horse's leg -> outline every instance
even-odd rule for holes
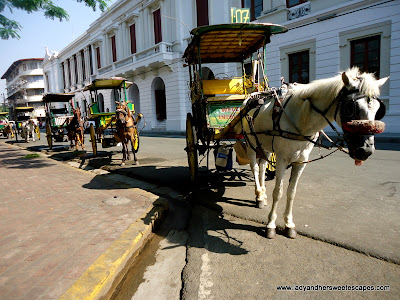
[[[83,150],[85,150],[84,141],[84,129],[82,128],[80,128],[80,139],[81,145]]]
[[[33,126],[32,131],[32,141],[35,142],[35,137],[34,136],[35,132],[35,128]]]
[[[125,138],[121,139],[122,143],[123,151],[122,149],[123,155],[121,166],[124,166],[125,165],[126,157],[126,152],[127,146]]]
[[[287,191],[287,202],[285,211],[283,216],[284,216],[285,225],[287,232],[288,237],[293,238],[295,238],[297,234],[295,229],[295,225],[293,222],[293,217],[292,213],[293,203],[295,197],[297,186],[298,181],[306,165],[304,164],[294,164],[292,167],[290,179]]]
[[[80,132],[76,131],[75,140],[75,147],[76,151],[79,151],[79,143],[80,145],[79,140],[79,133]]]
[[[126,158],[129,162],[130,159],[129,146],[129,141],[130,141],[128,133],[125,133],[124,139],[126,148]]]
[[[248,149],[248,155],[250,162],[251,169],[254,177],[255,183],[256,207],[260,208],[264,208],[265,206],[264,200],[264,196],[260,183],[260,178],[259,174],[260,170],[256,155],[256,152],[251,149]]]
[[[276,169],[276,181],[273,193],[273,201],[272,205],[271,210],[268,217],[267,232],[267,238],[274,238],[276,234],[276,221],[277,215],[276,211],[277,209],[277,205],[282,196],[283,192],[283,179],[287,165],[284,161],[279,161],[277,158]]]
[[[267,198],[265,184],[265,175],[267,166],[267,162],[265,159],[261,158],[259,160],[259,180],[262,193],[264,198],[264,203],[266,207],[267,204]]]

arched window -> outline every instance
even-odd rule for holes
[[[99,112],[104,112],[104,98],[102,93],[99,93],[98,96],[98,102]]]
[[[158,77],[154,79],[153,83],[155,100],[156,114],[156,119],[159,121],[163,121],[167,119],[166,101],[165,86],[164,81],[160,78]]]
[[[82,114],[85,118],[87,115],[87,109],[88,105],[87,104],[87,100],[83,100],[83,105]]]
[[[136,113],[142,112],[141,111],[140,106],[140,96],[138,86],[135,84],[133,84],[129,89],[129,99],[134,105],[134,109]]]
[[[201,71],[202,71],[203,79],[206,80],[211,80],[215,79],[214,72],[213,74],[212,70],[206,67],[203,67]]]

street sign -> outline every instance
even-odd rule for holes
[[[250,22],[250,9],[248,8],[238,8],[232,7],[231,10],[231,23],[246,23]]]

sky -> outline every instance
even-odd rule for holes
[[[23,28],[19,33],[20,39],[0,40],[0,78],[8,69],[12,63],[20,59],[33,58],[44,58],[45,54],[45,46],[51,51],[60,51],[78,37],[83,34],[96,19],[102,14],[98,8],[94,11],[83,3],[79,3],[75,0],[52,0],[55,4],[64,8],[70,16],[69,21],[65,21],[61,22],[57,19],[53,20],[44,18],[43,12],[37,12],[29,14],[24,11],[14,9],[12,14],[6,9],[3,13],[7,18],[17,21]],[[0,101],[3,102],[3,93],[6,97],[6,80],[0,79]],[[112,0],[107,4],[110,6],[118,0]]]

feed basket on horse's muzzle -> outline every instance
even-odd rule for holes
[[[383,132],[385,128],[385,123],[381,121],[359,120],[352,120],[354,121],[347,122],[343,122],[342,125],[343,131],[345,132],[361,134],[378,134]]]

